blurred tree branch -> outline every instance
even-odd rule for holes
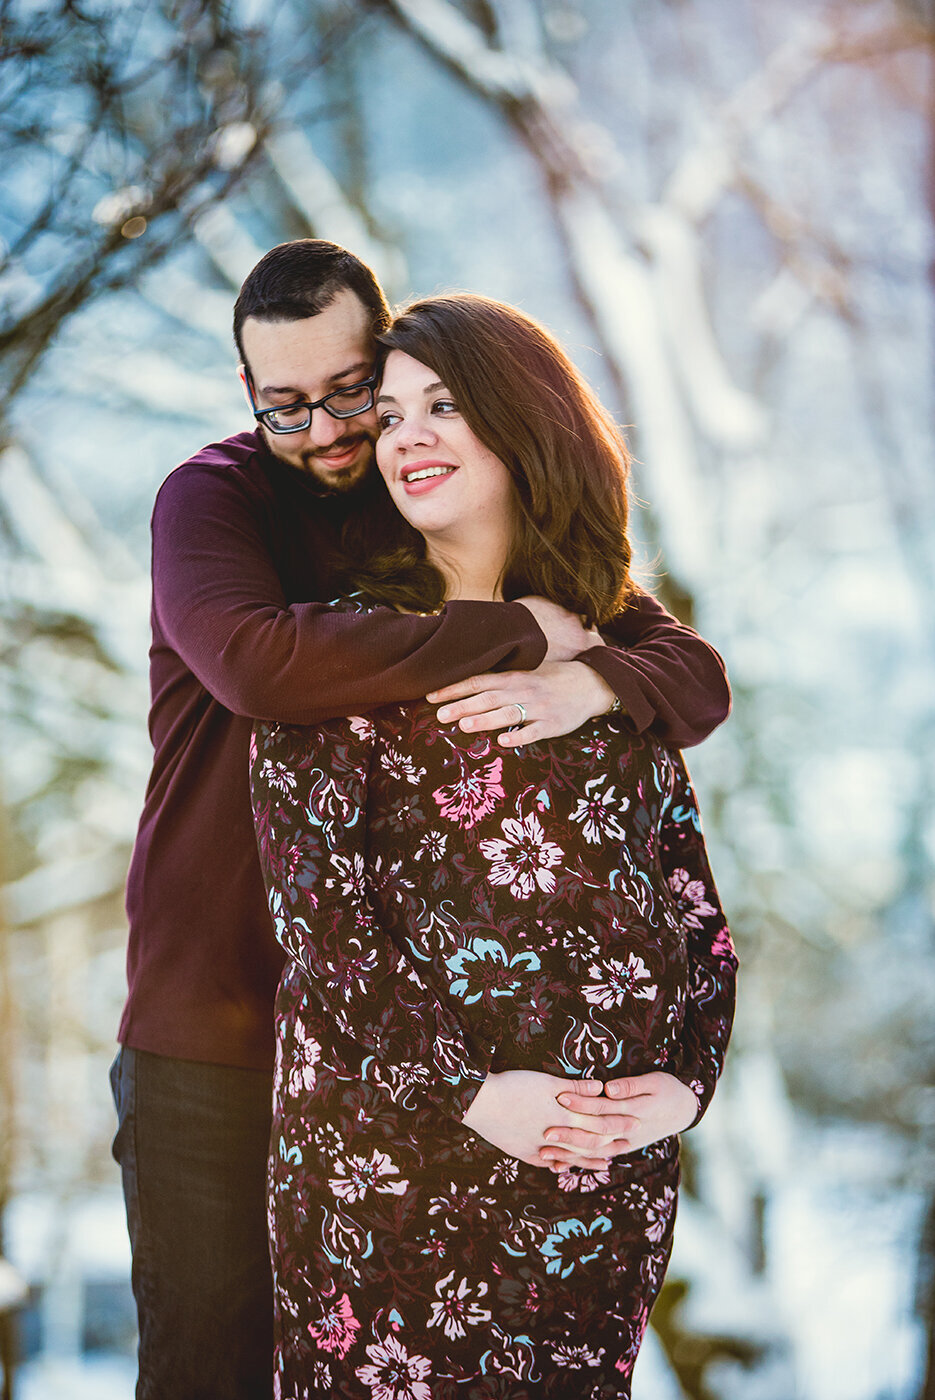
[[[216,0],[145,0],[88,11],[73,0],[59,0],[37,11],[27,0],[1,0],[0,17],[4,61],[0,65],[0,137],[6,152],[7,207],[0,224],[6,248],[0,256],[0,421],[36,369],[64,320],[96,297],[132,285],[189,237],[202,214],[227,198],[250,175],[275,124],[277,108],[290,78],[324,64],[354,23],[350,6],[337,6],[314,32],[303,30],[302,43],[289,43],[270,21],[260,29],[235,23],[230,5]]]

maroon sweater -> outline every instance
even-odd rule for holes
[[[248,792],[248,742],[253,718],[308,723],[406,699],[485,670],[536,667],[545,655],[545,639],[529,612],[519,604],[456,602],[427,619],[386,610],[365,614],[333,612],[324,601],[333,596],[334,544],[347,504],[317,496],[302,475],[268,455],[256,433],[244,433],[204,449],[170,475],[158,494],[153,516],[153,581],[150,732],[155,756],[128,878],[128,997],[118,1037],[125,1045],[169,1056],[244,1067],[269,1068],[273,1057],[272,1005],[284,957],[273,936],[257,854]],[[595,648],[581,656],[614,687],[638,732],[649,727],[674,747],[698,743],[728,714],[729,693],[718,654],[645,594],[609,629],[621,647]]]

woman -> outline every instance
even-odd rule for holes
[[[258,840],[278,936],[290,957],[280,990],[270,1210],[277,1302],[277,1396],[389,1400],[629,1396],[629,1376],[670,1252],[678,1174],[678,1131],[698,1117],[712,1095],[730,1031],[736,962],[703,847],[693,795],[681,759],[609,714],[568,737],[507,750],[439,722],[434,708],[420,701],[308,729],[258,725],[251,768]],[[602,626],[627,605],[626,450],[618,432],[553,339],[517,310],[462,294],[415,304],[385,333],[377,463],[398,517],[383,496],[348,541],[349,606],[432,610],[455,598],[497,599],[540,593]],[[545,1128],[578,1121],[554,1102],[570,1079],[604,1082],[628,1074],[659,1089],[669,1117],[657,1142],[631,1118],[601,1118],[608,1140],[576,1157],[574,1147],[542,1155]]]

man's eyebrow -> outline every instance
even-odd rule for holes
[[[443,390],[447,392],[446,386],[440,381],[434,381],[424,387],[423,393],[427,396],[438,391]],[[396,403],[397,401],[393,395],[381,394],[376,397],[375,403]]]
[[[351,376],[357,377],[361,376],[368,377],[372,366],[370,361],[361,361],[331,376],[329,383],[334,384]],[[302,391],[292,386],[281,386],[265,385],[260,387],[260,391],[264,396],[275,395],[289,395],[296,399],[301,399],[303,396]]]

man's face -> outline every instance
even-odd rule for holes
[[[368,313],[357,295],[344,288],[322,312],[302,320],[267,322],[248,317],[242,328],[243,346],[258,410],[304,401],[315,402],[327,394],[369,377],[375,353]],[[343,420],[330,416],[324,408],[316,408],[306,431],[279,435],[260,425],[266,443],[273,456],[310,475],[329,492],[345,492],[359,485],[370,469],[377,432],[376,413],[373,409]]]

